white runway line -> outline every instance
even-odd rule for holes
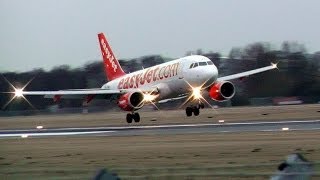
[[[306,120],[304,121],[274,121],[258,122],[254,122],[234,123],[210,123],[190,124],[185,124],[165,125],[155,125],[135,126],[117,126],[93,127],[89,127],[69,128],[54,128],[54,130],[73,130],[92,129],[109,129],[113,130],[126,129],[143,129],[162,128],[166,128],[185,127],[192,127],[211,126],[221,126],[240,125],[252,125],[271,124],[277,124],[296,123],[313,123],[320,122],[320,120]],[[9,130],[7,131],[11,131],[13,130]],[[4,131],[1,132],[5,132],[5,129]],[[21,130],[16,130],[19,131]]]
[[[78,135],[82,135],[95,134],[108,133],[112,133],[117,131],[93,131],[91,132],[67,132],[51,133],[27,133],[23,134],[19,133],[15,134],[0,134],[0,137],[20,137],[25,138],[29,137],[42,136],[61,136]]]
[[[156,125],[134,126],[120,126],[98,127],[91,127],[69,128],[58,128],[46,129],[36,128],[40,131],[35,133],[34,129],[9,130],[0,130],[1,134],[0,133],[0,137],[21,137],[26,138],[32,136],[57,136],[80,135],[88,135],[93,134],[100,135],[98,134],[117,132],[124,130],[146,129],[148,130],[166,128],[182,128],[187,127],[185,128],[192,127],[208,127],[212,126],[223,127],[243,125],[266,125],[270,124],[277,125],[295,123],[316,123],[320,122],[320,120],[307,120],[303,121],[277,121],[261,122],[257,122],[231,123],[211,123],[189,124],[177,124],[169,125],[171,124],[160,125]],[[289,128],[287,130],[280,127],[276,129],[255,130],[255,131],[266,132],[287,131]],[[300,130],[307,130],[302,128],[303,129],[291,129],[289,131]],[[224,131],[225,133],[230,132],[240,132],[237,130],[233,131]],[[313,130],[318,130],[318,128],[309,128],[308,130]],[[63,132],[45,132],[47,131],[65,131]],[[67,132],[71,130],[74,131],[79,131],[77,132]],[[80,131],[86,131],[84,132],[78,132]],[[11,133],[15,131],[17,133]],[[8,132],[8,134],[5,133]],[[247,131],[249,130],[244,130]]]

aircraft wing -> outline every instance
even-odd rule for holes
[[[235,74],[222,77],[220,77],[216,80],[219,81],[224,81],[236,79],[249,76],[255,74],[270,70],[277,68],[277,64],[271,63],[271,65],[269,66],[264,67],[248,71],[240,73]]]
[[[87,89],[89,90],[67,90],[49,91],[23,91],[22,94],[25,95],[42,95],[46,96],[49,95],[90,95],[107,94],[121,94],[122,91],[120,90],[110,90],[102,89],[96,90],[98,89],[91,90]]]
[[[22,90],[21,95],[31,96],[32,95],[36,95],[43,96],[46,98],[50,98],[58,100],[61,99],[108,99],[114,96],[118,96],[118,95],[126,93],[128,91],[120,90],[98,89],[71,89],[69,90],[47,91],[23,91]]]
[[[105,89],[95,88],[93,89],[72,89],[53,91],[27,91],[15,92],[17,95],[17,93],[23,95],[29,96],[33,95],[44,96],[45,98],[60,99],[109,99],[113,97],[115,98],[119,95],[134,91],[136,90],[129,89],[125,89],[115,90]],[[142,89],[144,90],[139,90],[143,93],[148,93],[156,91],[153,89]]]

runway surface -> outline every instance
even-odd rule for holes
[[[320,120],[307,120],[299,121],[295,120],[295,121],[262,122],[231,123],[223,123],[225,122],[217,123],[195,124],[186,124],[164,125],[159,125],[139,126],[139,124],[132,124],[132,126],[111,126],[101,127],[71,128],[59,128],[45,129],[45,127],[40,129],[32,129],[22,130],[16,129],[4,130],[0,130],[0,138],[4,138],[21,137],[25,138],[28,137],[51,136],[73,136],[77,135],[86,136],[90,135],[99,136],[122,136],[145,135],[173,134],[207,133],[228,133],[251,132],[285,131],[304,130],[320,130]]]

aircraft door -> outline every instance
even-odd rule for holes
[[[186,74],[185,70],[186,71],[184,67],[185,65],[184,61],[183,63],[182,61],[179,65],[178,71],[178,75],[179,79],[183,79],[184,77],[185,72]]]

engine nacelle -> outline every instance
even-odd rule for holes
[[[124,94],[120,96],[117,103],[120,108],[126,111],[130,111],[137,110],[143,107],[144,103],[144,96],[142,92],[131,92]]]
[[[222,81],[224,82],[217,82],[215,83],[210,87],[209,94],[212,99],[216,101],[223,101],[231,99],[235,94],[235,88],[233,84],[231,82],[227,81]]]

